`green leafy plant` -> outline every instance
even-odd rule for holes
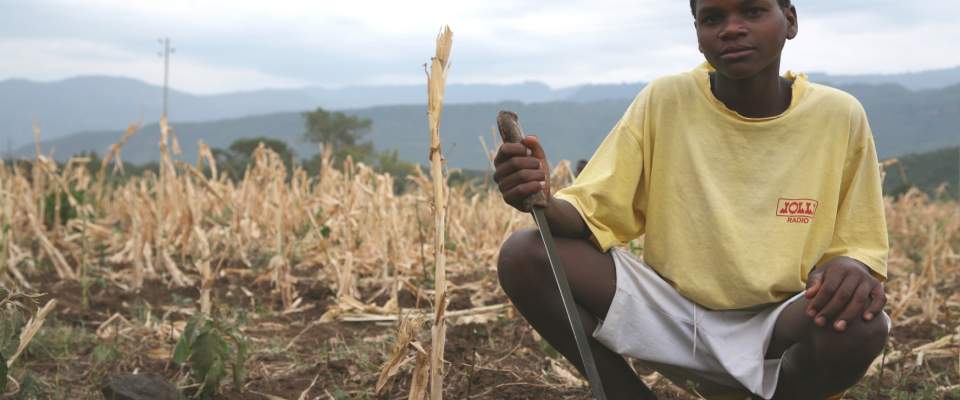
[[[79,210],[70,204],[68,196],[65,192],[59,191],[57,192],[48,194],[44,199],[44,212],[43,217],[45,225],[49,229],[54,225],[57,218],[63,224],[79,216]],[[86,192],[82,190],[71,189],[70,194],[79,205],[84,204]],[[59,210],[56,208],[59,201]]]
[[[0,393],[4,393],[6,389],[8,370],[6,358],[0,352]]]
[[[100,343],[95,346],[91,352],[91,360],[94,365],[101,365],[107,363],[112,362],[120,357],[120,352],[113,343]]]
[[[37,358],[62,361],[70,359],[80,351],[91,347],[96,339],[93,334],[80,328],[57,320],[51,316],[44,328],[38,331],[26,349],[26,353]]]
[[[173,361],[179,365],[186,365],[189,369],[192,377],[201,385],[196,394],[196,398],[209,399],[219,391],[221,381],[227,376],[227,364],[230,364],[234,386],[240,388],[245,378],[246,371],[244,366],[248,356],[248,344],[246,339],[239,331],[236,326],[229,326],[201,314],[197,314],[189,320],[174,350]]]
[[[20,345],[21,335],[31,315],[31,309],[36,307],[36,295],[28,295],[15,291],[11,291],[0,285],[0,395],[4,394],[9,378],[8,359],[15,359]],[[24,385],[21,381],[21,390]]]
[[[338,400],[350,400],[350,399],[349,395],[345,392],[339,386],[335,386],[332,395],[333,399]]]

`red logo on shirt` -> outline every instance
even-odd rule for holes
[[[786,222],[791,223],[809,223],[815,216],[818,205],[818,201],[810,199],[789,199],[779,198],[777,208],[777,216],[786,217]]]

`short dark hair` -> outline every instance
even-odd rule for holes
[[[791,0],[777,0],[778,3],[780,7],[785,8],[789,7],[793,4],[791,4]],[[696,17],[696,8],[697,0],[690,0],[690,6],[692,14]]]

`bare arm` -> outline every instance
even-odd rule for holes
[[[591,236],[591,232],[580,214],[573,205],[566,201],[550,196],[545,210],[545,214],[550,224],[551,230],[555,236],[561,237],[585,239]]]

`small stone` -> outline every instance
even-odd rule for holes
[[[102,392],[106,400],[177,400],[178,394],[176,387],[172,384],[166,381],[162,375],[152,373],[134,374],[126,374],[115,376],[103,387]]]

